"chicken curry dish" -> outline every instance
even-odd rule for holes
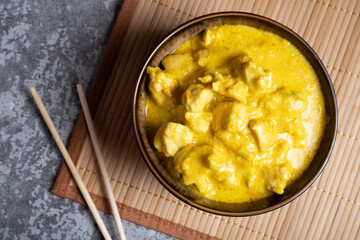
[[[326,116],[324,100],[319,81],[313,68],[299,50],[288,41],[270,32],[243,25],[223,25],[207,29],[181,44],[176,50],[162,60],[160,67],[147,67],[148,80],[145,106],[147,135],[157,154],[171,175],[196,194],[212,200],[230,203],[250,202],[276,194],[283,194],[285,188],[302,175],[314,157],[321,141],[326,123]]]

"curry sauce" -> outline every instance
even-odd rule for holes
[[[191,190],[200,195],[213,200],[225,202],[248,202],[266,197],[272,194],[282,194],[285,188],[302,174],[314,157],[322,137],[325,125],[325,109],[323,97],[318,79],[312,67],[303,55],[288,41],[272,33],[251,27],[240,25],[224,25],[210,28],[183,43],[174,52],[163,59],[160,67],[148,67],[147,72],[149,78],[148,89],[149,93],[146,100],[146,119],[148,136],[153,143],[169,172]]]

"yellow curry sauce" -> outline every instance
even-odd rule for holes
[[[163,69],[156,67],[149,67],[147,71],[150,80],[148,86],[149,94],[146,100],[146,115],[148,135],[171,174],[194,192],[210,199],[225,202],[248,202],[269,196],[274,193],[282,194],[285,187],[298,178],[309,165],[317,150],[323,134],[325,123],[325,111],[323,95],[315,72],[302,54],[288,41],[272,33],[242,25],[224,25],[208,29],[185,42],[172,53],[162,60]]]

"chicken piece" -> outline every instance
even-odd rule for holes
[[[221,144],[215,144],[213,148],[213,152],[209,155],[207,160],[208,164],[208,167],[213,170],[213,175],[216,180],[222,182],[230,183],[234,183],[236,182],[236,178],[234,175],[234,171],[235,173],[234,167],[232,163],[232,158],[233,160],[234,156],[226,147]]]
[[[241,80],[239,78],[235,79],[230,76],[224,76],[216,71],[215,75],[215,79],[216,81],[212,83],[212,87],[213,91],[217,92],[222,95],[228,97],[232,98],[239,101],[246,103],[246,99],[248,91],[248,86]]]
[[[226,47],[222,46],[217,46],[219,47],[214,47],[207,49],[202,49],[197,51],[193,53],[194,59],[198,65],[209,71],[216,71],[223,66],[227,64],[227,62],[231,59],[231,55],[234,54],[231,48]]]
[[[194,184],[199,191],[203,193],[209,193],[209,191],[214,189],[213,185],[217,180],[224,183],[237,184],[233,166],[231,162],[234,157],[224,146],[217,144],[215,146],[203,145],[198,146],[190,144],[176,153],[174,160],[175,168],[181,175],[185,185],[189,185]]]
[[[209,89],[200,84],[196,84],[198,85],[190,85],[183,95],[183,104],[186,108],[188,111],[195,112],[202,112],[208,103],[213,99],[214,93]]]
[[[252,166],[253,167],[248,167],[248,168],[244,177],[245,178],[244,181],[246,185],[249,189],[254,189],[258,188],[257,184],[257,180],[258,182],[260,177],[261,179],[261,174],[259,172],[259,168]]]
[[[307,103],[306,99],[301,98],[298,94],[294,93],[293,94],[289,94],[284,100],[284,110],[287,110],[287,112],[290,116],[297,117],[303,112],[306,110],[308,104]]]
[[[251,82],[251,88],[261,93],[266,93],[271,91],[275,89],[272,85],[272,73],[270,72],[271,71],[265,70],[263,75],[257,78],[258,79],[253,79]]]
[[[285,140],[279,140],[277,144],[274,147],[272,151],[270,159],[271,163],[276,164],[281,164],[287,162],[288,162],[287,155],[288,152],[290,148],[289,143]]]
[[[202,37],[203,45],[207,48],[213,48],[217,45],[222,45],[218,43],[224,39],[223,36],[224,33],[221,28],[214,27],[216,28],[209,28],[205,29],[202,35]]]
[[[273,113],[279,114],[279,110],[281,109],[283,103],[282,101],[284,97],[284,96],[280,91],[276,91],[276,92],[269,94],[265,95],[260,101],[260,106],[262,106],[263,104],[264,107],[270,114]]]
[[[186,112],[185,117],[186,121],[186,125],[187,125],[192,129],[198,132],[207,132],[209,129],[212,118],[212,114],[208,112],[202,112],[198,113]]]
[[[218,144],[214,145],[213,153],[208,157],[208,164],[209,168],[214,170],[218,171],[224,168],[226,168],[226,163],[229,159],[228,160],[229,155],[224,147]]]
[[[149,85],[149,89],[155,102],[161,106],[166,106],[170,101],[170,97],[172,97],[174,91],[177,87],[177,81],[162,70],[158,67],[149,67],[147,70],[147,74],[149,75],[150,81]]]
[[[209,28],[205,29],[204,33],[203,34],[203,39],[204,45],[205,47],[209,47],[211,43],[211,42],[215,36],[214,35],[212,31],[210,30],[212,29],[207,29]]]
[[[234,102],[223,102],[218,104],[217,104],[213,111],[213,116],[212,127],[215,132],[222,130],[227,130],[235,132],[242,131],[246,127],[247,123],[247,113],[245,104]]]
[[[169,122],[160,127],[158,131],[155,136],[154,145],[159,152],[163,152],[167,157],[174,156],[179,149],[183,147],[192,142],[193,138],[193,135],[189,128],[183,125],[177,123]]]
[[[178,80],[179,83],[181,83],[184,77],[190,74],[196,70],[198,66],[196,62],[194,62],[191,53],[180,53],[178,54],[173,54],[169,55],[162,60],[162,64],[164,67],[166,72],[171,72],[172,77]]]
[[[297,148],[290,148],[288,152],[287,151],[286,159],[290,162],[294,169],[304,168],[302,167],[305,166],[306,166],[306,162],[308,157],[306,152],[301,149]]]
[[[290,120],[295,118],[299,118],[302,112],[306,111],[308,104],[306,98],[301,97],[298,93],[283,90],[280,90],[264,96],[262,100],[260,105],[263,105],[268,114],[272,115],[273,117],[283,119],[283,121]]]
[[[200,178],[199,177],[195,183],[195,185],[200,192],[203,193],[208,193],[212,195],[216,192],[213,190],[212,189],[214,188],[210,178],[209,175],[202,175]]]
[[[212,185],[210,178],[210,169],[206,166],[205,159],[207,159],[207,156],[212,153],[212,146],[208,145],[195,146],[193,145],[188,145],[176,153],[175,158],[174,156],[175,169],[182,175],[182,179],[185,185],[189,185],[194,184],[199,191],[203,193],[207,192],[213,189]]]
[[[275,88],[272,84],[272,74],[269,70],[264,70],[260,67],[255,64],[249,57],[245,56],[240,56],[242,57],[235,58],[232,62],[233,67],[234,65],[235,71],[235,75],[242,75],[242,76],[250,90],[254,92],[264,93],[272,91]]]
[[[199,77],[198,80],[203,83],[205,83],[203,84],[209,83],[213,81],[213,77],[211,75],[207,75],[203,77]]]
[[[250,121],[249,126],[258,144],[261,151],[264,152],[268,151],[275,144],[277,140],[277,136],[276,123],[274,120],[255,119]]]
[[[291,135],[293,143],[293,146],[296,148],[304,148],[307,144],[307,134],[305,130],[305,128],[301,120],[299,119],[294,119],[285,123],[285,130]]]
[[[177,171],[184,175],[189,177],[196,178],[203,174],[207,172],[207,167],[204,161],[207,157],[212,151],[212,146],[208,145],[202,145],[198,146],[194,144],[190,144],[185,147],[176,153],[174,159],[174,166]],[[184,184],[188,185],[194,183],[194,181],[190,182],[189,181]]]
[[[286,163],[275,167],[270,167],[266,169],[267,176],[266,180],[267,184],[267,189],[278,194],[283,194],[288,181],[291,179],[294,172],[294,170],[291,164],[290,163]]]
[[[272,86],[272,73],[269,71],[265,70],[265,71],[261,68],[255,65],[255,63],[251,61],[249,61],[245,66],[244,71],[244,75],[247,83],[249,87],[252,91],[257,91],[263,93],[268,92],[271,90]]]
[[[256,155],[257,154],[253,153],[257,151],[257,144],[255,140],[251,135],[251,134],[250,130],[246,129],[246,132],[242,133],[230,132],[226,130],[222,131],[215,132],[215,136],[220,139],[225,146],[233,151],[238,154],[245,159],[249,161],[255,161]]]

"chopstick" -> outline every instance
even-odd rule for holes
[[[72,160],[56,129],[50,117],[47,112],[45,107],[38,94],[34,87],[31,87],[30,90],[35,101],[49,129],[53,137],[67,164],[69,169],[73,176],[80,190],[94,217],[96,222],[98,225],[103,236],[107,240],[111,240],[111,237],[105,225],[102,220],[96,207],[80,176]]]
[[[105,185],[106,194],[107,194],[112,212],[116,225],[119,235],[120,239],[124,240],[126,239],[124,231],[122,225],[120,217],[116,203],[110,181],[101,151],[95,131],[94,125],[91,116],[87,101],[81,84],[77,84],[77,89],[80,100],[85,117],[88,128],[90,135],[91,140],[93,144],[94,149],[98,162],[103,181]]]

